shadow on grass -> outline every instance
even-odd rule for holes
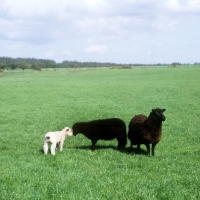
[[[39,152],[42,154],[44,154],[44,150],[43,149],[39,149]],[[49,148],[48,150],[48,154],[52,153],[51,152]],[[57,149],[55,150],[60,152],[60,150]]]
[[[95,152],[96,150],[107,149],[112,149],[116,151],[118,151],[125,154],[140,155],[147,155],[147,151],[146,151],[142,149],[141,148],[138,152],[137,148],[132,148],[132,149],[129,147],[119,149],[118,150],[116,146],[108,145],[96,145],[95,148]],[[86,150],[92,151],[91,150],[91,145],[85,145],[83,146],[78,146],[72,147],[68,147],[68,149]],[[43,148],[38,151],[42,154],[44,154]],[[50,153],[50,150],[47,152]]]
[[[122,153],[128,154],[143,155],[147,155],[147,151],[146,151],[142,149],[141,148],[138,152],[137,148],[133,148],[131,149],[130,147],[126,147],[128,148],[122,149],[117,150],[120,151]]]
[[[43,154],[44,154],[44,153],[43,149],[40,149],[39,152]]]
[[[95,148],[95,150],[108,149],[112,149],[118,151],[122,153],[129,154],[145,155],[147,155],[147,151],[146,151],[142,149],[139,150],[139,152],[136,148],[132,148],[132,149],[129,147],[119,149],[118,150],[116,146],[108,145],[96,145]],[[91,145],[84,145],[86,146],[82,146],[70,147],[73,149],[86,150],[90,150],[91,152]]]
[[[44,151],[42,147],[39,151],[40,153],[44,154]],[[59,150],[60,152],[59,147],[57,143],[56,147],[56,151],[58,151]],[[50,148],[48,149],[48,153],[51,153]]]
[[[95,145],[95,150],[104,149],[111,149],[115,150],[117,148],[111,145]],[[83,146],[80,146],[70,147],[74,149],[91,150],[91,145],[87,145]]]

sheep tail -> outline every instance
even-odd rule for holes
[[[50,138],[49,136],[48,136],[44,138],[44,142],[48,142]]]

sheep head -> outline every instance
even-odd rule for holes
[[[74,137],[75,136],[78,134],[77,123],[75,123],[72,127]]]
[[[166,118],[163,113],[166,109],[164,109],[156,108],[151,110],[153,111],[149,114],[156,117],[156,119],[158,119],[160,121],[165,121],[166,119]]]

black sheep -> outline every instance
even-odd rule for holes
[[[78,134],[79,133],[81,133],[91,140],[92,144],[91,149],[94,150],[95,150],[95,144],[96,144],[98,140],[111,140],[115,138],[118,140],[118,147],[116,148],[123,148],[126,146],[127,142],[126,126],[123,120],[116,118],[112,118],[108,119],[103,119],[95,120],[88,122],[81,122],[75,123],[72,127],[74,136]]]
[[[148,156],[150,156],[150,144],[152,144],[152,155],[154,156],[155,147],[158,142],[160,141],[162,133],[162,121],[164,121],[167,119],[166,118],[163,113],[166,109],[162,109],[156,108],[157,109],[152,109],[152,111],[149,115],[148,117],[144,115],[140,114],[141,115],[135,115],[131,120],[129,124],[128,138],[130,139],[131,144],[131,148],[132,150],[132,145],[137,145],[137,150],[140,150],[140,144],[145,144],[146,147],[148,152]]]

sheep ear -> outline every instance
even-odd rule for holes
[[[162,109],[163,113],[166,109]]]
[[[157,116],[158,115],[159,117],[159,113],[155,110],[154,110]]]

